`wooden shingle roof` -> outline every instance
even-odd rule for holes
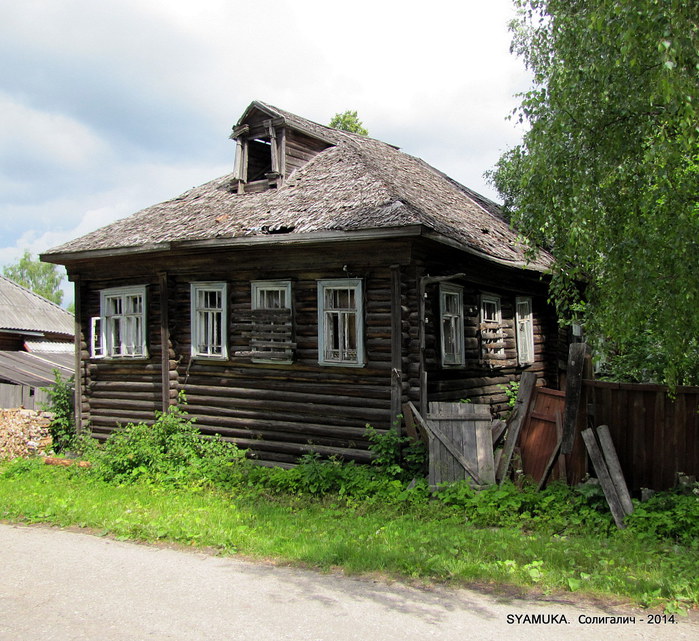
[[[290,239],[330,232],[346,233],[418,227],[427,235],[496,261],[542,271],[550,265],[546,254],[529,261],[517,234],[502,217],[496,204],[466,188],[421,160],[378,140],[332,129],[256,100],[245,113],[254,107],[284,120],[285,126],[329,142],[330,146],[287,177],[279,188],[255,193],[238,194],[231,186],[235,183],[233,174],[221,177],[188,191],[174,199],[149,207],[123,219],[46,252],[41,258],[54,262],[86,252],[164,250],[176,244],[233,239],[263,241],[263,237],[283,230]]]

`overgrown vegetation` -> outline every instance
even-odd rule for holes
[[[358,116],[357,111],[347,110],[342,113],[336,113],[332,118],[328,126],[340,130],[358,134],[364,136],[368,136],[368,131],[364,126]]]
[[[154,424],[131,424],[120,429],[102,446],[91,445],[84,453],[92,462],[92,468],[51,468],[36,460],[18,460],[0,467],[0,518],[96,528],[117,536],[150,540],[161,539],[325,567],[341,566],[351,572],[377,572],[442,581],[502,583],[527,588],[605,593],[624,597],[645,605],[664,605],[670,611],[699,605],[699,589],[694,578],[699,557],[699,485],[680,492],[658,494],[649,502],[637,505],[626,531],[617,531],[598,486],[575,488],[555,484],[540,492],[525,484],[521,489],[510,483],[477,492],[463,481],[432,493],[422,475],[415,476],[420,455],[395,431],[368,430],[374,457],[373,465],[359,465],[309,454],[293,469],[259,467],[233,445],[200,434],[182,406],[157,416]]]
[[[73,446],[76,435],[74,412],[74,377],[72,376],[67,379],[63,379],[59,370],[53,370],[55,381],[52,385],[44,389],[48,395],[49,399],[45,409],[53,414],[50,429],[54,451],[59,453],[69,449]]]
[[[244,455],[235,445],[222,441],[219,436],[209,438],[202,436],[181,404],[170,408],[168,412],[157,414],[154,424],[140,423],[118,427],[101,448],[94,448],[87,453],[93,464],[93,473],[102,480],[118,483],[132,482],[142,478],[150,482],[196,482],[214,484],[225,481],[229,472]],[[185,401],[182,395],[179,401]]]
[[[562,317],[583,321],[586,334],[604,351],[609,374],[618,379],[695,386],[699,381],[699,281],[696,276],[699,265],[699,141],[697,87],[699,76],[699,24],[695,2],[680,0],[515,0],[520,16],[512,25],[513,49],[532,73],[533,87],[522,95],[515,117],[528,125],[521,144],[503,154],[491,176],[515,225],[531,241],[550,250],[556,259],[550,293]],[[581,301],[578,284],[586,283],[585,301]]]

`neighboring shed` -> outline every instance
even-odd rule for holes
[[[65,379],[73,375],[75,362],[73,337],[74,327],[74,316],[57,305],[21,286],[4,276],[0,276],[0,408],[9,408],[22,406],[34,410],[38,404],[46,400],[40,388],[50,385],[56,379],[52,370],[57,369]]]
[[[425,410],[428,402],[466,399],[491,405],[494,414],[506,408],[505,386],[526,370],[535,371],[541,382],[556,387],[560,346],[556,317],[547,302],[547,254],[531,260],[495,204],[392,145],[358,135],[334,130],[257,101],[249,106],[232,132],[238,146],[234,172],[45,253],[41,259],[64,265],[75,284],[81,363],[77,384],[79,421],[104,439],[119,422],[152,419],[154,411],[168,408],[184,390],[198,426],[206,433],[219,433],[269,461],[290,462],[308,450],[367,460],[366,422],[386,430],[409,399]]]

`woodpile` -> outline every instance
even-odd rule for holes
[[[8,460],[20,457],[25,457],[37,455],[44,455],[52,448],[52,441],[49,428],[51,420],[49,413],[19,408],[21,409],[6,409],[0,410],[0,460]]]

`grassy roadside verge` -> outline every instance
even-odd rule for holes
[[[224,553],[238,553],[255,558],[269,558],[326,569],[339,567],[350,573],[377,572],[391,576],[459,584],[478,583],[554,592],[574,592],[620,599],[642,606],[662,606],[671,611],[699,606],[699,588],[696,579],[699,562],[699,547],[639,535],[632,531],[559,535],[548,531],[524,530],[520,527],[486,527],[474,525],[460,509],[434,501],[412,501],[358,500],[327,493],[323,498],[287,493],[272,493],[252,484],[238,483],[224,490],[189,484],[156,483],[144,480],[120,485],[96,478],[90,471],[44,466],[39,460],[0,464],[0,519],[8,521],[87,527],[124,539],[177,542],[181,544],[215,548]]]

